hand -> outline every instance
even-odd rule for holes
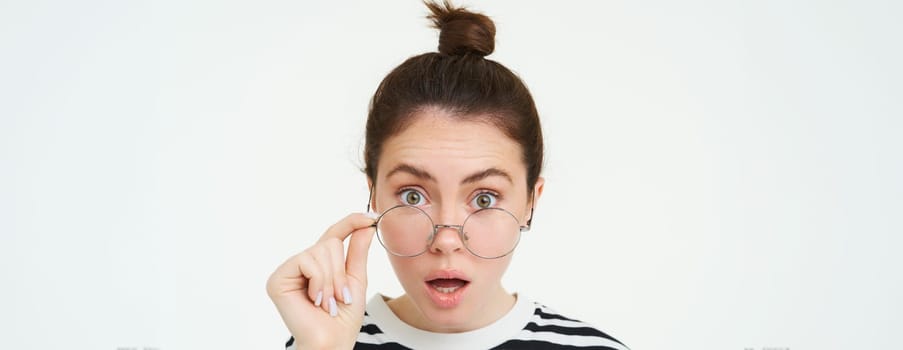
[[[317,243],[287,260],[274,271],[267,281],[267,292],[294,338],[297,349],[352,349],[355,343],[363,320],[367,285],[366,266],[369,247],[375,231],[372,225],[375,220],[363,214],[351,214],[328,229]],[[343,241],[351,235],[347,256],[345,256]]]

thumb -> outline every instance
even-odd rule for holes
[[[355,278],[366,285],[367,283],[367,262],[369,250],[375,231],[375,227],[366,227],[352,232],[349,243],[346,261],[346,273],[350,276]]]

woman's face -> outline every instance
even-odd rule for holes
[[[514,215],[521,225],[525,225],[530,215],[531,199],[526,187],[526,171],[520,146],[492,124],[455,120],[442,109],[426,109],[418,114],[407,128],[385,141],[379,163],[373,202],[375,210],[380,213],[397,205],[415,205],[429,214],[434,224],[461,225],[469,214],[484,207],[500,207]],[[510,309],[514,299],[501,287],[501,279],[511,260],[512,254],[496,259],[484,259],[469,253],[455,228],[439,228],[425,253],[415,257],[400,257],[389,254],[391,263],[406,293],[405,297],[398,300],[404,304],[393,308],[402,319],[416,327],[439,332],[457,332],[475,329],[495,321]],[[541,178],[536,185],[536,199],[541,192],[542,182]]]

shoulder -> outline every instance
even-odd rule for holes
[[[629,348],[612,336],[583,321],[568,317],[538,302],[533,302],[534,311],[530,320],[522,330],[514,337],[495,349],[541,349],[571,348],[608,350],[628,350]]]
[[[573,349],[596,350],[629,350],[629,348],[612,336],[585,322],[565,316],[540,303],[521,299],[511,313],[495,325],[481,330],[481,338],[489,343],[499,345],[481,345],[480,348],[489,348],[493,350],[512,349]],[[438,342],[444,348],[452,349],[463,348],[474,348],[472,343],[468,346],[461,346],[465,340],[453,335],[430,333],[419,331],[406,332],[398,320],[384,317],[380,304],[371,300],[365,313],[356,344],[354,349],[406,350],[423,348],[429,344],[428,348],[435,348]],[[289,339],[285,349],[294,350],[293,339]],[[390,326],[392,332],[386,335],[384,326]],[[498,323],[508,323],[500,328]],[[422,342],[415,341],[421,338]]]

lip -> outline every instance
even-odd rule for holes
[[[466,275],[459,271],[455,270],[436,270],[427,275],[424,281],[424,286],[427,294],[435,306],[441,309],[451,309],[457,307],[463,300],[471,281]],[[467,282],[462,286],[450,293],[444,293],[439,291],[429,282],[437,279],[458,279]]]
[[[435,270],[428,274],[424,280],[424,282],[428,282],[437,279],[459,279],[470,283],[470,279],[463,273],[457,270],[451,269],[444,269],[442,270]]]

